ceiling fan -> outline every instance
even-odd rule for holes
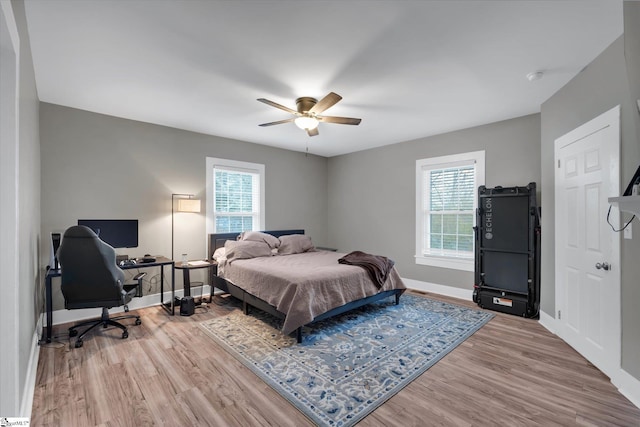
[[[301,97],[296,99],[297,111],[269,100],[262,98],[256,100],[288,112],[296,116],[291,118],[273,122],[265,123],[258,125],[263,127],[293,122],[300,128],[306,130],[309,136],[315,136],[319,134],[317,127],[320,122],[355,125],[360,124],[361,119],[357,118],[353,118],[329,116],[321,116],[320,114],[340,101],[343,97],[333,92],[331,92],[319,101],[311,97]]]

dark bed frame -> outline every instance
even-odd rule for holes
[[[244,314],[249,314],[249,308],[254,307],[272,315],[280,319],[284,319],[287,315],[279,311],[272,305],[236,286],[222,278],[218,276],[210,269],[210,278],[209,282],[215,287],[228,293],[242,302],[243,310]],[[330,318],[388,297],[395,296],[395,302],[397,306],[404,289],[395,289],[393,290],[383,291],[377,294],[358,300],[350,302],[342,306],[333,309],[314,318],[312,323]],[[209,234],[208,239],[208,259],[211,260],[216,249],[223,247],[227,240],[236,240],[239,232],[233,233]],[[292,234],[304,234],[304,229],[293,229],[291,230],[285,230],[263,231],[276,237]],[[299,344],[302,340],[302,326],[296,329],[296,339]]]

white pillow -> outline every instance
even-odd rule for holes
[[[226,261],[226,249],[223,247],[219,247],[221,248],[216,249],[212,257],[214,261],[215,261],[220,264],[224,261]]]
[[[280,240],[276,237],[267,233],[262,232],[258,231],[245,231],[239,235],[237,240],[242,241],[250,241],[263,242],[269,245],[270,249],[278,248],[280,244]]]
[[[226,256],[228,262],[239,259],[248,259],[258,257],[272,256],[271,248],[264,242],[250,241],[233,241],[229,240],[225,242]]]
[[[294,234],[292,235],[285,235],[280,237],[280,246],[278,249],[278,254],[282,255],[303,253],[305,252],[316,251],[310,237],[305,235]]]

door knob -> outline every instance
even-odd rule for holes
[[[603,269],[606,271],[608,271],[610,269],[610,265],[606,262],[602,262],[604,263],[596,263],[596,266],[595,264],[596,269]]]

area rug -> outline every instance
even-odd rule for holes
[[[294,337],[283,335],[279,330],[282,321],[256,309],[246,316],[239,309],[227,315],[201,323],[200,327],[212,338],[319,426],[351,427],[428,369],[491,319],[493,314],[413,295],[404,294],[399,305],[391,298],[303,328],[303,343],[297,344]]]

